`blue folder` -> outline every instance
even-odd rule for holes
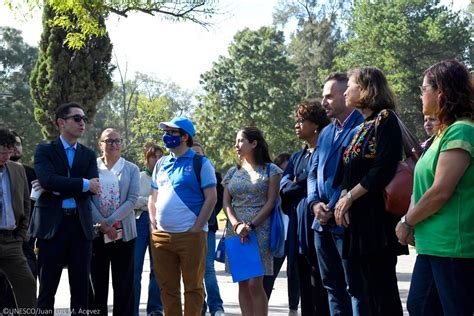
[[[234,284],[235,283],[264,275],[262,262],[258,246],[258,242],[254,231],[248,235],[248,242],[241,243],[239,235],[226,238],[225,245],[230,270]]]

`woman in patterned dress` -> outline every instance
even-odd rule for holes
[[[403,312],[398,289],[396,273],[397,255],[408,253],[407,247],[399,244],[394,230],[399,218],[385,211],[383,190],[395,175],[398,163],[402,157],[402,138],[398,120],[394,112],[396,105],[395,96],[389,87],[385,75],[376,67],[365,67],[350,71],[348,85],[345,93],[346,105],[352,105],[363,115],[364,121],[359,127],[351,143],[343,154],[344,172],[341,197],[335,208],[335,219],[337,224],[345,226],[343,246],[343,256],[347,258],[353,281],[351,292],[360,302],[353,312],[358,315],[393,315],[402,316]]]
[[[260,130],[255,127],[246,127],[239,131],[236,138],[235,149],[241,161],[240,165],[230,168],[223,180],[224,188],[224,208],[229,222],[226,233],[226,238],[237,234],[244,238],[253,230],[256,234],[265,275],[273,275],[273,257],[270,252],[270,233],[271,219],[270,215],[273,209],[279,193],[279,186],[282,170],[271,162],[267,144]],[[239,303],[243,315],[268,315],[268,301],[263,286],[263,276],[239,282]]]

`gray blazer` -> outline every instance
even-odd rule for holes
[[[136,238],[137,234],[134,207],[139,195],[139,168],[134,164],[125,160],[125,164],[119,176],[120,202],[120,207],[112,214],[105,219],[99,210],[100,205],[98,195],[94,195],[91,201],[92,217],[94,223],[99,223],[103,221],[110,226],[118,221],[122,221],[123,235],[123,241],[129,241]]]

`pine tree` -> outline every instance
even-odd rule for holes
[[[43,15],[43,31],[40,43],[40,51],[36,65],[32,72],[30,79],[31,93],[35,108],[35,118],[42,127],[43,136],[50,139],[57,136],[56,125],[54,121],[54,111],[58,105],[68,102],[76,102],[83,106],[88,117],[93,118],[96,112],[96,106],[112,88],[111,74],[113,69],[111,63],[112,45],[107,33],[101,37],[92,36],[87,39],[83,48],[78,50],[70,49],[63,44],[68,32],[59,27],[52,27],[48,22],[56,13],[46,4]],[[105,27],[104,18],[99,16],[99,23]]]

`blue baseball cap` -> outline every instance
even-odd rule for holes
[[[188,134],[193,137],[195,136],[195,129],[193,123],[188,118],[184,117],[176,117],[171,120],[172,121],[166,122],[160,122],[159,125],[160,128],[163,129],[167,127],[178,128],[183,130]]]

